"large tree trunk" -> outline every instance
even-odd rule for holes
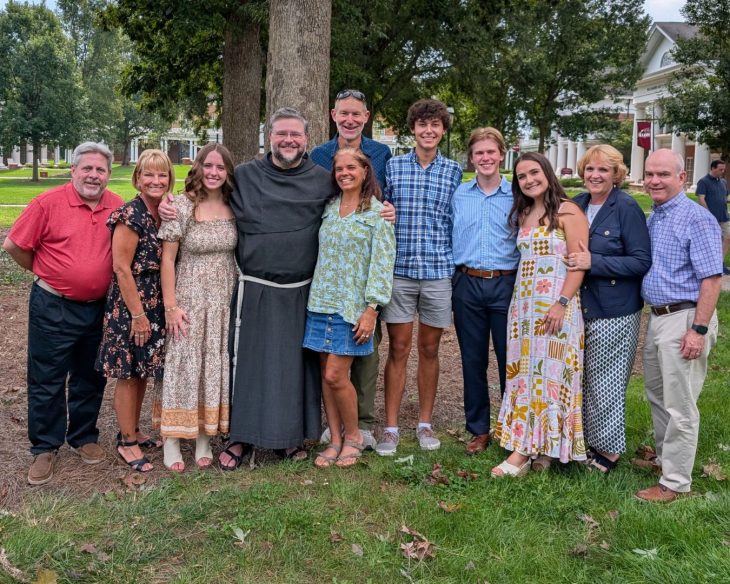
[[[41,144],[39,140],[37,141],[33,141],[32,146],[33,146],[32,163],[32,182],[39,182],[39,162],[41,150]]]
[[[267,119],[279,108],[288,106],[298,109],[309,122],[309,149],[328,140],[329,130],[328,99],[330,63],[330,46],[331,2],[323,0],[270,0],[269,37],[266,88],[266,107]]]
[[[226,25],[223,55],[224,75],[223,87],[222,126],[225,146],[231,151],[235,164],[254,159],[259,154],[259,138],[262,62],[259,25],[251,20],[242,16],[234,10]]]

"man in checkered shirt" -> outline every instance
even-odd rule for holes
[[[651,154],[646,160],[644,187],[654,202],[653,210],[648,220],[652,254],[652,266],[643,281],[642,294],[651,309],[643,356],[646,394],[651,407],[656,441],[657,463],[661,465],[662,474],[658,484],[635,493],[637,498],[651,502],[669,502],[690,491],[699,430],[699,414],[697,402],[706,375],[708,355],[717,338],[718,324],[715,309],[719,296],[723,269],[720,227],[711,213],[688,198],[684,192],[685,173],[683,157],[667,149],[661,149]]]
[[[455,269],[452,255],[450,209],[453,193],[461,182],[462,172],[457,163],[442,156],[437,148],[451,122],[446,106],[438,100],[424,99],[416,102],[409,108],[407,121],[416,141],[416,148],[407,154],[393,158],[387,164],[384,197],[398,209],[395,227],[397,248],[391,301],[383,310],[381,318],[387,325],[389,337],[389,354],[385,369],[385,402],[386,422],[383,435],[375,450],[384,457],[395,454],[399,440],[398,416],[406,379],[406,368],[411,349],[414,316],[419,315],[418,340],[418,366],[419,420],[417,435],[421,449],[434,450],[440,448],[440,442],[433,432],[431,423],[439,373],[438,349],[443,329],[451,324],[451,277]]]

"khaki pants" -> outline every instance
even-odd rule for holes
[[[700,419],[697,401],[706,376],[708,356],[717,339],[718,323],[716,313],[712,316],[705,339],[704,351],[698,359],[689,360],[682,358],[680,350],[682,338],[693,323],[695,309],[690,309],[663,316],[650,315],[643,355],[646,394],[651,407],[655,436],[657,454],[662,466],[662,476],[659,482],[673,491],[689,493],[691,486],[691,475],[695,459]]]

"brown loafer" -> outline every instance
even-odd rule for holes
[[[79,455],[82,461],[87,464],[91,465],[101,463],[105,458],[105,451],[96,443],[88,443],[74,449]]]
[[[56,451],[51,451],[47,452],[44,452],[35,456],[28,473],[28,483],[32,485],[41,485],[50,481],[53,477],[55,460],[56,456]]]
[[[636,498],[643,501],[651,502],[670,503],[685,494],[674,491],[663,485],[658,483],[658,484],[646,489],[638,491],[635,495]]]
[[[465,450],[466,455],[475,455],[480,453],[484,451],[488,446],[490,441],[490,437],[488,433],[474,436],[470,442],[466,445]]]

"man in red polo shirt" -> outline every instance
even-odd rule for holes
[[[2,246],[19,265],[36,274],[29,301],[28,361],[28,431],[34,457],[28,476],[29,484],[44,484],[52,478],[56,451],[66,440],[86,464],[95,464],[103,460],[104,453],[97,443],[99,433],[96,425],[106,379],[93,368],[102,333],[104,298],[112,277],[111,238],[106,222],[111,212],[123,204],[123,199],[106,189],[111,170],[112,152],[102,144],[87,142],[76,147],[72,157],[71,182],[48,191],[34,198],[15,223]]]

